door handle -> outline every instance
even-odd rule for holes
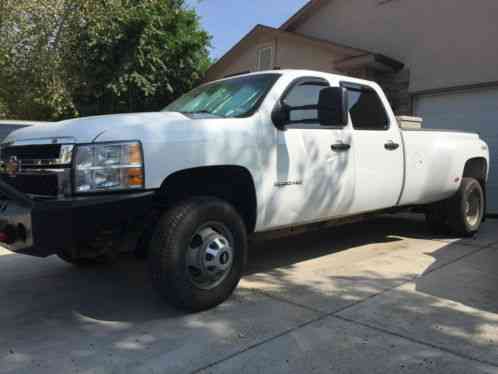
[[[389,141],[384,145],[385,149],[390,151],[397,150],[400,146],[399,144],[392,141]]]
[[[351,145],[346,143],[338,143],[331,146],[331,149],[336,152],[348,151],[351,147]]]

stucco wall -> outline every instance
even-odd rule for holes
[[[247,71],[256,71],[258,63],[258,59],[257,52],[260,47],[264,45],[272,44],[274,43],[274,39],[270,37],[258,38],[252,43],[242,48],[239,48],[233,56],[229,56],[226,61],[208,72],[205,80],[210,81],[223,78],[225,76]]]
[[[296,27],[295,32],[381,53],[404,62],[410,68],[410,91],[414,92],[498,81],[498,48],[496,48],[498,37],[498,0],[465,1],[461,0],[369,0],[330,0],[318,12]]]
[[[277,58],[276,65],[284,69],[308,69],[326,72],[333,72],[333,61],[336,58],[333,53],[323,48],[321,48],[309,42],[299,41],[279,36],[277,44]]]
[[[291,37],[270,35],[260,36],[251,40],[243,46],[239,48],[221,64],[208,72],[206,79],[209,81],[222,78],[229,75],[247,71],[253,72],[258,70],[257,52],[259,48],[270,45],[274,45],[274,66],[283,69],[309,69],[327,72],[333,72],[333,60],[348,57],[341,53],[337,53],[319,46],[311,42],[303,40],[297,40]]]

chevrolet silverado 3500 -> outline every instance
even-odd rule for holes
[[[401,128],[381,88],[373,82],[337,75],[310,71],[282,70],[238,76],[202,85],[167,106],[162,112],[113,115],[74,119],[15,131],[2,144],[1,155],[4,165],[0,183],[0,239],[11,251],[39,256],[57,255],[71,264],[87,264],[112,257],[123,248],[121,238],[134,238],[136,254],[147,256],[153,284],[164,297],[176,306],[195,311],[210,308],[226,300],[237,286],[246,263],[248,236],[316,224],[344,222],[368,214],[413,208],[425,214],[430,228],[468,237],[478,231],[485,212],[485,190],[489,167],[489,149],[477,134],[446,131],[406,130]]]

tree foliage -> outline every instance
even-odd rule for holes
[[[0,6],[0,116],[4,112],[13,117],[31,119],[59,119],[73,116],[120,112],[157,110],[199,82],[210,63],[208,57],[209,35],[200,27],[197,15],[185,5],[184,0],[3,0]]]

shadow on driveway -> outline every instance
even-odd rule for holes
[[[168,351],[168,365],[173,365],[181,372],[205,365],[211,359],[224,357],[248,346],[326,312],[402,335],[414,336],[417,340],[445,347],[452,351],[463,351],[486,362],[498,364],[497,340],[498,334],[498,280],[496,273],[498,258],[489,243],[493,225],[489,225],[483,237],[486,241],[463,242],[429,234],[422,220],[396,216],[382,216],[374,220],[280,239],[252,243],[245,280],[262,285],[246,287],[244,282],[234,297],[219,308],[197,315],[189,315],[171,308],[155,293],[150,284],[145,263],[126,256],[114,266],[78,269],[55,258],[39,259],[15,255],[0,256],[0,324],[5,337],[22,346],[27,334],[59,339],[48,344],[68,345],[69,355],[79,354],[78,343],[103,334],[109,336],[116,334],[112,347],[103,341],[99,350],[79,368],[91,368],[110,354],[116,354],[116,341],[128,344],[130,335],[138,340],[147,335],[147,341],[118,347],[124,351],[119,367],[142,366],[162,369],[167,366],[161,358]],[[410,239],[420,247],[437,245],[438,249],[420,253],[433,258],[426,265],[412,249]],[[144,362],[128,362],[132,351]],[[41,353],[32,347],[30,366],[37,357]],[[220,346],[217,357],[206,354],[216,346]],[[346,260],[341,267],[333,267],[339,257]],[[65,328],[73,330],[65,341]],[[54,326],[62,330],[56,334],[51,332]],[[258,297],[247,296],[255,290]],[[317,268],[307,267],[310,260]],[[2,344],[10,343],[0,338]]]
[[[132,256],[123,256],[117,264],[109,267],[103,265],[92,268],[76,268],[53,257],[46,259],[31,258],[20,255],[0,256],[0,281],[7,298],[13,298],[19,306],[11,309],[19,319],[23,314],[30,319],[34,310],[44,309],[46,313],[60,316],[69,315],[74,311],[96,319],[136,322],[160,318],[175,318],[183,313],[167,306],[151,287],[145,262],[138,261]],[[432,240],[443,238],[429,233],[423,220],[393,216],[383,216],[367,222],[359,223],[272,240],[252,243],[250,247],[249,260],[246,276],[257,273],[275,272],[282,268],[291,271],[294,265],[309,260],[329,256],[361,246],[378,244],[369,251],[382,251],[386,244],[400,242],[405,238]],[[431,254],[436,260],[425,272],[430,272],[439,266],[438,258],[447,259],[447,252],[451,251],[452,243]],[[406,278],[387,280],[382,288],[389,288],[405,281]],[[445,296],[431,286],[423,285],[419,290],[431,294]],[[459,293],[455,290],[454,294],[447,292],[446,297],[458,301]],[[336,277],[330,273],[331,279],[340,280],[340,276]],[[471,300],[474,306],[479,307],[477,300]],[[6,314],[0,311],[0,316]]]

